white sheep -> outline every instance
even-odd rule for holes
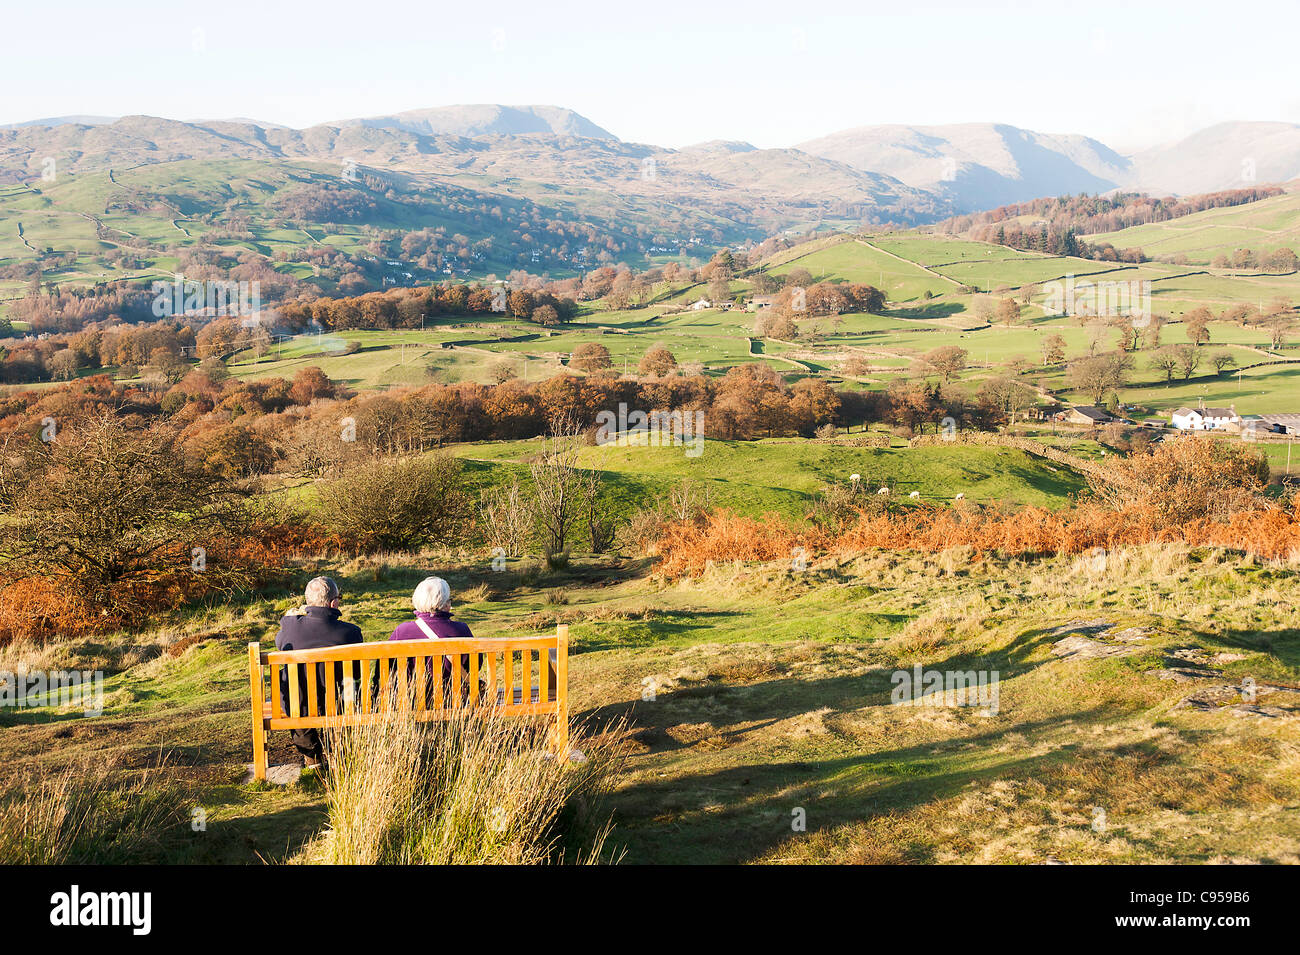
[[[916,490],[909,493],[909,498],[914,499],[918,499],[920,496],[920,492]]]
[[[879,495],[888,495],[890,492],[889,488],[885,487],[881,487],[876,493]]]
[[[961,500],[965,498],[964,492],[960,492],[956,495],[955,500]]]

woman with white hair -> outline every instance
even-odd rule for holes
[[[414,619],[401,624],[391,633],[390,640],[440,639],[445,638],[469,638],[474,635],[465,623],[452,619],[450,587],[446,581],[437,577],[428,577],[418,584],[412,595]],[[449,683],[452,673],[451,657],[443,657],[443,681]],[[462,678],[467,680],[469,671],[469,655],[463,655],[461,659]],[[432,671],[428,690],[432,693]]]

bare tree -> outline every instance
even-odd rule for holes
[[[1164,373],[1167,384],[1172,381],[1179,364],[1179,358],[1174,348],[1164,348],[1154,354],[1151,359],[1151,367]]]
[[[1128,371],[1133,367],[1132,357],[1126,352],[1114,352],[1107,354],[1078,360],[1068,366],[1067,379],[1071,387],[1088,395],[1094,405],[1100,405],[1108,392],[1119,389],[1126,383]]]
[[[956,346],[941,346],[926,353],[922,358],[923,362],[941,376],[945,382],[949,382],[967,366],[968,354],[966,350]]]
[[[1185,381],[1190,379],[1200,364],[1201,354],[1196,345],[1176,345],[1175,350],[1178,361],[1179,369]]]
[[[485,535],[490,546],[499,547],[510,557],[520,556],[525,550],[533,526],[534,509],[521,481],[516,476],[509,483],[488,488],[482,492],[479,511],[485,530]]]
[[[529,464],[534,494],[536,523],[541,537],[542,554],[548,566],[554,569],[566,565],[568,556],[568,541],[572,527],[578,518],[583,497],[582,480],[577,465],[581,444],[578,427],[571,419],[561,418],[552,422],[552,434],[541,451]]]

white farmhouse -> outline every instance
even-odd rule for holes
[[[1182,430],[1226,430],[1233,426],[1240,426],[1242,418],[1235,412],[1235,406],[1225,407],[1203,407],[1196,409],[1182,407],[1174,411],[1171,417],[1171,423],[1174,428]]]
[[[692,310],[705,310],[713,307],[713,304],[706,298],[702,298],[691,305]]]

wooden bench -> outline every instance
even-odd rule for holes
[[[457,638],[375,642],[299,651],[263,651],[258,642],[248,644],[255,779],[266,779],[269,731],[332,727],[370,723],[402,714],[424,721],[449,718],[469,706],[491,705],[503,716],[554,715],[551,743],[559,759],[568,758],[567,650],[568,626],[558,625],[555,635],[518,638]],[[445,666],[451,670],[451,680],[441,679]],[[288,700],[280,680],[285,673]],[[332,679],[322,670],[333,669]]]

